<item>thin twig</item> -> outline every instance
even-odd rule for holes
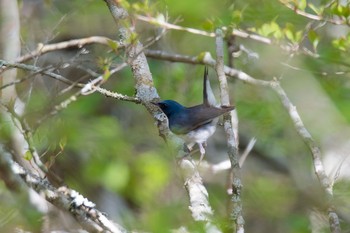
[[[55,79],[64,83],[72,85],[72,86],[82,88],[81,92],[84,94],[88,94],[86,92],[91,90],[95,90],[109,97],[115,98],[121,100],[133,102],[138,103],[140,102],[137,98],[131,97],[114,92],[109,91],[99,87],[103,82],[103,75],[101,75],[92,81],[86,84],[74,82],[68,79],[63,76],[53,72],[43,69],[40,68],[36,66],[28,65],[20,63],[15,63],[7,62],[3,60],[0,60],[0,65],[8,67],[18,68],[26,70],[35,72],[36,74],[39,73],[46,75],[51,78]],[[119,66],[110,70],[109,72],[110,74],[111,75],[119,71],[126,66],[126,63],[124,63]],[[67,104],[63,104],[64,107]],[[5,87],[1,87],[1,88],[5,88],[6,86]],[[99,83],[98,85],[96,84]]]
[[[336,19],[326,18],[321,15],[317,15],[311,14],[297,8],[297,6],[290,4],[287,1],[283,0],[279,0],[280,4],[281,3],[288,8],[292,10],[297,14],[305,17],[312,20],[319,21],[324,21],[332,24],[339,25],[343,25],[347,24],[347,21],[344,19]]]
[[[70,40],[57,43],[49,44],[41,44],[43,43],[38,44],[37,49],[17,58],[15,61],[18,63],[22,63],[29,60],[42,55],[49,52],[75,47],[81,48],[82,46],[90,44],[101,44],[109,46],[116,48],[120,48],[124,46],[121,45],[116,41],[110,39],[106,37],[98,36],[94,36],[90,37],[82,38]]]
[[[202,36],[215,37],[215,33],[205,31],[197,29],[187,27],[183,27],[178,25],[169,23],[165,21],[163,21],[153,17],[140,15],[136,15],[136,19],[168,29],[177,30],[188,32],[194,34],[200,35]],[[232,32],[232,34],[239,37],[244,38],[252,39],[262,43],[268,44],[272,44],[272,43],[271,39],[255,34],[253,34],[246,32],[242,30],[234,29]]]
[[[29,152],[38,168],[32,168],[34,169],[41,175],[46,174],[48,171],[47,167],[43,164],[37,151],[34,145],[32,134],[32,131],[29,126],[25,119],[24,119],[18,115],[15,111],[4,104],[0,103],[4,109],[5,108],[7,112],[11,115],[11,118],[13,122],[13,125],[15,125],[20,133],[22,134],[28,146],[28,152]],[[40,171],[36,170],[40,167]],[[31,160],[31,158],[28,159]]]
[[[13,62],[8,62],[4,60],[0,60],[0,70],[2,66],[3,66],[11,68],[19,68],[21,69],[30,71],[47,75],[47,76],[55,79],[67,84],[71,84],[75,83],[68,79],[63,76],[46,70],[38,67],[36,66]],[[81,84],[75,84],[78,86],[84,86]]]

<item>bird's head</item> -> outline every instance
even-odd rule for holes
[[[163,111],[165,115],[169,116],[181,111],[186,108],[177,102],[172,100],[165,100],[165,101],[154,103],[156,105]]]

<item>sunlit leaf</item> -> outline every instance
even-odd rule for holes
[[[258,29],[258,33],[264,36],[270,36],[272,34],[277,33],[281,30],[278,24],[274,21],[273,21],[269,23],[267,23],[262,25],[262,27]]]
[[[345,52],[346,50],[347,52],[350,48],[350,35],[346,36],[348,37],[342,37],[338,39],[333,40],[332,43],[333,46],[338,49]]]
[[[293,42],[294,40],[294,35],[291,29],[287,28],[284,30],[284,36],[285,34],[286,38]]]
[[[59,143],[59,146],[61,150],[65,150],[64,149],[67,143],[67,137],[63,137],[63,139],[62,137]]]
[[[237,24],[240,23],[243,17],[242,11],[238,10],[234,10],[231,15],[232,21],[232,22]]]
[[[307,1],[305,0],[299,0],[298,3],[297,7],[298,5],[298,9],[299,9],[303,11],[304,11],[307,5]]]
[[[115,51],[117,50],[119,46],[118,42],[117,42],[113,40],[108,40],[108,46]]]
[[[210,20],[205,20],[202,25],[202,28],[207,31],[213,31],[215,27],[213,22]]]
[[[108,69],[106,69],[103,74],[103,78],[104,80],[108,80],[108,78],[109,78],[111,74],[110,75],[110,70]]]
[[[314,49],[316,49],[318,45],[320,39],[318,35],[314,30],[310,30],[308,34],[308,37],[313,46]]]
[[[29,151],[26,151],[23,157],[25,158],[23,159],[30,161],[33,157],[32,153],[28,150]]]
[[[313,3],[309,3],[308,6],[311,10],[312,10],[318,15],[322,15],[322,14],[324,10],[324,8],[320,6],[321,7],[316,7]]]

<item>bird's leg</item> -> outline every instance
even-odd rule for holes
[[[190,143],[186,145],[189,151],[192,151],[192,149],[195,144],[196,143]]]
[[[190,143],[192,144],[186,145],[188,144],[183,144],[183,149],[184,155],[179,158],[178,160],[181,161],[183,159],[187,158],[192,157],[192,155],[198,151],[198,149],[192,150],[194,145],[195,144]]]
[[[203,146],[203,145],[206,146],[206,143],[201,144],[203,143],[197,143],[199,147],[200,153],[201,154],[200,159],[198,164],[200,164],[203,158],[204,158],[205,150]]]

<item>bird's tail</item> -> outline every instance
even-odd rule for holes
[[[208,70],[207,66],[205,66],[203,82],[203,104],[207,106],[217,106],[216,98],[215,97],[213,92],[211,88],[210,82],[208,78]]]

